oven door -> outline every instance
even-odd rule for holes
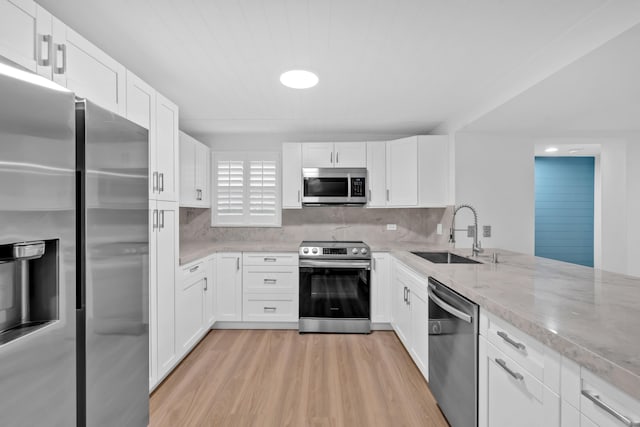
[[[300,298],[299,313],[301,318],[333,318],[356,319],[370,319],[370,261],[335,260],[330,261],[312,260],[300,260]]]

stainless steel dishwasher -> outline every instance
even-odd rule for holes
[[[476,427],[478,409],[478,305],[458,294],[433,278],[429,278],[428,284],[429,306],[429,386],[441,409],[451,427]]]

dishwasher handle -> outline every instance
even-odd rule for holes
[[[443,300],[436,295],[435,287],[430,285],[428,288],[428,295],[431,300],[437,305],[441,308],[457,318],[468,323],[472,323],[472,316],[454,307]]]

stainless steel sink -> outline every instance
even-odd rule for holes
[[[468,258],[454,254],[450,252],[411,252],[414,254],[422,258],[434,263],[443,264],[481,264],[481,262]]]

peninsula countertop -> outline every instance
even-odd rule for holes
[[[373,252],[389,252],[397,259],[425,277],[432,276],[455,291],[475,302],[484,309],[502,318],[559,353],[573,360],[637,399],[640,399],[640,278],[498,249],[488,249],[478,258],[483,264],[434,264],[415,255],[409,251],[447,250],[446,247],[415,242],[367,242]],[[300,242],[201,242],[185,244],[181,248],[180,264],[184,264],[216,252],[245,251],[297,252]],[[453,249],[454,253],[464,256],[470,256],[470,249]],[[492,252],[498,252],[500,261],[496,264],[489,263]]]

